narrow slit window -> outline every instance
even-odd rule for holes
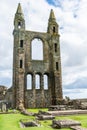
[[[55,27],[53,27],[53,33],[55,33]]]
[[[24,67],[23,66],[23,62],[24,61],[20,60],[20,68]]]
[[[44,89],[47,90],[48,90],[48,77],[45,73],[44,78]]]
[[[56,64],[56,70],[59,70],[59,65],[57,61]]]
[[[23,40],[20,40],[20,47],[23,48]]]
[[[55,52],[57,52],[57,43],[55,43]]]

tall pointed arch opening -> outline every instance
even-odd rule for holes
[[[31,45],[31,59],[34,60],[43,60],[43,43],[41,39],[37,38],[36,38],[32,40]]]

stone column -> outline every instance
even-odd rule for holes
[[[44,92],[44,74],[42,73],[40,81],[41,89],[41,107],[45,107],[45,103]]]
[[[32,105],[34,109],[36,106],[35,99],[36,95],[35,82],[35,71],[32,76],[32,91],[33,95],[32,100]]]

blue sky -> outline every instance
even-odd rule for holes
[[[46,0],[50,5],[61,8],[62,6],[61,1],[64,1],[62,0]]]
[[[14,26],[13,25],[14,16],[19,2],[21,3],[25,18],[26,26],[26,30],[31,30],[45,32],[47,31],[47,27],[50,10],[53,9],[55,13],[56,19],[59,25],[59,32],[61,36],[60,39],[61,54],[62,66],[62,80],[64,96],[68,96],[71,98],[86,98],[87,92],[87,35],[87,0],[38,0],[36,3],[36,0],[26,0],[17,0],[13,1],[9,0],[1,0],[0,3],[0,54],[0,85],[4,85],[10,87],[12,84],[12,75],[13,45],[13,38],[12,34]]]

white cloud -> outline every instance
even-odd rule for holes
[[[64,89],[63,93],[64,92],[63,98],[64,97],[65,99],[65,96],[70,97],[70,99],[77,99],[75,98],[79,99],[86,98],[87,94],[87,89],[72,89],[74,90],[68,89]]]
[[[72,88],[73,83],[79,79],[79,83],[80,83],[80,79],[86,78],[87,76],[87,50],[87,36],[86,38],[87,30],[87,19],[86,15],[87,11],[86,12],[87,6],[87,2],[86,0],[78,1],[77,2],[76,6],[77,7],[73,6],[75,1],[71,1],[73,2],[72,5],[71,4],[69,0],[67,0],[68,3],[66,4],[70,4],[70,5],[66,6],[64,5],[66,0],[64,0],[63,3],[62,7],[64,6],[66,8],[62,8],[62,16],[61,21],[62,19],[62,25],[60,20],[60,25],[63,26],[61,32],[60,30],[61,36],[61,44],[62,60],[63,82],[63,86],[66,86],[66,89],[69,84],[71,87]],[[70,94],[72,93],[68,94],[73,96],[71,97],[74,97],[74,94]],[[81,84],[83,89],[84,86]],[[84,95],[84,90],[83,92],[83,97]],[[76,18],[75,16],[76,14]],[[71,89],[70,91],[72,91]],[[78,86],[77,87],[78,89]],[[85,96],[86,98],[86,95]]]
[[[65,91],[70,84],[71,86],[76,81],[81,79],[86,78],[87,74],[87,35],[86,37],[87,31],[87,0],[60,0],[62,1],[57,0],[53,0],[54,4],[55,5],[49,4],[48,4],[46,0],[37,0],[39,1],[33,0],[24,0],[20,0],[24,14],[25,18],[26,25],[26,29],[31,30],[38,31],[42,31],[42,32],[47,30],[48,19],[49,17],[50,9],[53,8],[57,21],[59,25],[60,29],[59,31],[61,36],[60,40],[61,48],[62,63],[63,83],[63,87]],[[14,17],[17,7],[19,0],[11,1],[12,0],[5,1],[7,0],[1,0],[0,5],[0,10],[1,8],[0,15],[0,61],[1,59],[0,66],[0,85],[2,82],[3,86],[4,84],[10,87],[11,86],[12,72],[12,64],[13,44],[13,38],[12,34],[13,30],[13,23]],[[74,97],[74,93],[70,93],[69,96]],[[84,97],[84,91],[80,94]],[[7,83],[7,80],[11,82]],[[69,90],[72,91],[71,89]]]

